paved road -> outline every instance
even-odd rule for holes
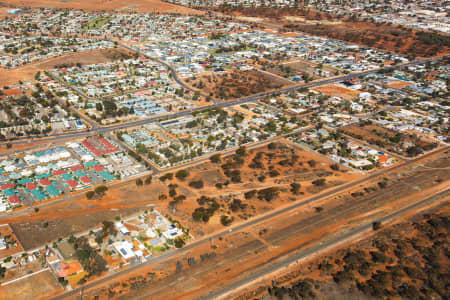
[[[381,69],[377,69],[330,78],[303,84],[296,85],[272,91],[260,93],[226,102],[221,102],[170,114],[171,115],[153,117],[137,121],[121,124],[99,127],[89,130],[74,132],[51,134],[46,137],[44,141],[52,142],[59,141],[70,138],[79,138],[98,133],[102,133],[134,127],[156,122],[187,116],[197,111],[201,111],[205,109],[219,106],[223,108],[255,101],[265,97],[275,95],[273,94],[287,93],[304,88],[311,88],[329,84],[335,83],[352,79],[375,73],[381,70],[391,70],[414,65],[430,62],[435,62],[446,58],[450,58],[450,55],[427,59],[422,59],[390,67],[386,67]],[[30,142],[28,137],[22,137],[12,141],[5,141],[0,143],[1,146],[8,143],[13,144],[25,144]],[[185,85],[181,83],[176,75],[176,71],[168,64],[157,59],[153,58],[170,69],[175,80],[183,86]],[[191,88],[185,87],[186,88],[192,90]]]
[[[286,258],[274,264],[266,267],[249,276],[234,283],[222,289],[200,298],[201,299],[217,299],[223,297],[227,294],[241,287],[251,283],[261,278],[266,275],[285,268],[298,261],[325,250],[330,247],[337,245],[353,237],[358,236],[366,231],[371,230],[372,226],[372,222],[368,223],[339,236],[308,249],[299,251],[296,248],[297,253],[284,256]],[[448,189],[438,194],[430,197],[400,210],[385,217],[378,220],[379,222],[384,223],[393,220],[406,213],[415,210],[420,207],[450,194],[450,190]]]
[[[234,231],[240,231],[247,228],[266,221],[295,209],[341,192],[353,186],[355,186],[371,180],[378,177],[415,163],[437,153],[441,153],[450,149],[450,147],[443,147],[441,148],[404,163],[357,180],[337,187],[304,201],[293,203],[293,204],[249,220],[249,221],[238,224],[204,238],[196,240],[179,249],[168,252],[161,256],[152,258],[146,262],[138,265],[136,265],[124,270],[104,277],[96,281],[91,282],[81,287],[74,289],[51,299],[56,300],[65,299],[79,294],[84,289],[90,289],[107,282],[111,280],[117,279],[122,276],[129,274],[152,264],[164,261],[164,260],[186,252],[196,247],[205,243],[209,243],[211,239],[217,239],[226,235]]]

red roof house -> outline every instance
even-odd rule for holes
[[[83,166],[79,165],[75,166],[74,166],[69,169],[72,171],[83,170]]]
[[[65,182],[72,188],[76,187],[78,184],[78,182],[74,180],[69,180]]]
[[[80,178],[81,182],[84,182],[82,183],[87,184],[92,183],[92,179],[88,176],[84,176]]]
[[[44,186],[48,186],[52,184],[51,183],[49,179],[48,178],[44,178],[39,181],[40,185]]]
[[[16,195],[12,195],[14,196],[10,196],[8,199],[9,203],[12,204],[19,204],[20,202],[20,198]]]
[[[66,170],[62,169],[55,171],[53,173],[54,176],[57,176],[67,173]]]
[[[6,190],[11,188],[11,189],[15,187],[15,184],[11,182],[12,183],[8,183],[4,185],[3,184],[0,188],[3,190]]]
[[[33,182],[30,182],[26,183],[26,188],[29,190],[33,190],[37,188],[37,184]]]
[[[95,165],[94,167],[95,171],[100,172],[104,170],[104,167],[101,165]]]

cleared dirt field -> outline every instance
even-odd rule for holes
[[[13,69],[4,69],[0,68],[0,86],[6,86],[14,84],[20,81],[29,80],[33,79],[35,75],[38,71],[45,71],[54,69],[63,66],[67,67],[79,64],[83,65],[107,62],[122,59],[130,58],[133,53],[127,50],[120,48],[115,49],[111,49],[97,50],[78,53],[69,54],[37,62]]]
[[[110,11],[129,11],[161,13],[174,13],[187,14],[194,13],[201,14],[202,12],[184,7],[157,0],[131,0],[127,1],[117,0],[102,0],[98,1],[84,0],[69,0],[65,1],[53,0],[3,0],[2,3],[13,6],[22,7],[40,7],[58,9],[79,9],[89,11],[97,11],[101,10]]]
[[[352,90],[341,86],[333,85],[325,85],[319,87],[313,88],[313,89],[331,97],[338,97],[342,98],[346,100],[350,100],[354,99],[360,95],[361,91],[356,90]]]
[[[337,70],[326,66],[322,67],[322,74],[317,75],[314,73],[317,66],[315,64],[303,61],[293,61],[295,62],[290,62],[274,65],[270,65],[266,66],[266,70],[279,76],[286,78],[290,78],[294,76],[302,78],[302,74],[306,74],[309,76],[309,80],[313,80],[325,77],[327,77],[326,75],[332,76],[336,74]]]
[[[42,149],[47,149],[53,145],[55,145],[56,144],[47,142],[43,139],[33,139],[26,143],[20,144],[12,144],[8,147],[8,142],[4,142],[4,143],[0,145],[0,155],[6,155],[14,153],[21,151],[25,151],[31,149],[31,148]],[[58,146],[61,143],[57,143]]]
[[[203,91],[208,95],[219,100],[228,100],[280,88],[288,85],[292,85],[293,83],[287,80],[271,75],[267,73],[254,70],[246,71],[236,70],[232,70],[225,73],[219,74],[208,72],[198,75],[194,80],[187,80],[188,84]]]
[[[388,87],[395,88],[399,89],[410,85],[413,83],[411,82],[404,81],[398,80],[396,81],[395,81],[388,83]]]
[[[36,260],[32,262],[28,262],[24,265],[17,266],[13,268],[6,270],[4,278],[0,281],[2,281],[2,283],[11,281],[17,279],[22,278],[22,277],[32,273],[37,272],[42,269],[41,262],[37,260]]]
[[[42,214],[38,220],[31,220],[22,222],[18,221],[10,224],[19,240],[22,244],[25,250],[29,250],[58,239],[64,237],[87,230],[99,225],[105,220],[112,220],[118,216],[127,216],[138,212],[143,208],[137,207],[120,209],[120,211],[108,209],[91,211],[87,210],[74,210],[74,213],[66,212],[56,212],[52,215],[48,215]]]
[[[18,300],[41,299],[47,299],[52,296],[62,291],[63,289],[59,284],[53,274],[48,270],[43,272],[12,283],[4,286],[0,286],[0,300],[9,300],[14,299]]]

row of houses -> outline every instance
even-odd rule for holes
[[[36,202],[63,195],[68,195],[70,192],[85,189],[117,179],[125,178],[143,173],[146,169],[130,158],[105,138],[90,137],[80,142],[70,142],[63,146],[40,151],[33,151],[11,155],[0,159],[0,196],[1,200],[0,210],[4,211],[19,205],[32,205]],[[129,173],[135,169],[135,174]]]

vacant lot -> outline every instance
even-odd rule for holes
[[[4,286],[0,286],[0,300],[7,300],[14,299],[18,300],[39,299],[48,299],[53,295],[62,291],[63,289],[56,280],[54,276],[51,272],[47,270],[38,274],[25,278],[27,279],[20,280]]]
[[[415,136],[396,132],[374,124],[363,124],[353,124],[340,128],[340,131],[355,138],[360,139],[379,146],[389,151],[403,155],[412,157],[432,149],[438,145],[421,140]]]
[[[196,79],[190,80],[187,82],[194,87],[203,90],[208,95],[216,99],[227,100],[242,97],[275,89],[278,89],[284,86],[292,84],[292,82],[261,72],[254,70],[247,71],[233,70],[232,71],[220,74],[210,73],[199,74]]]
[[[120,216],[127,216],[136,213],[143,208],[135,207],[132,208],[128,208],[118,211],[109,209],[93,211],[86,210],[88,211],[79,210],[74,214],[67,212],[55,213],[53,217],[50,215],[43,219],[12,223],[11,226],[16,234],[17,237],[22,244],[25,250],[29,250],[64,237],[90,229],[99,225],[103,220],[114,220],[115,217]]]
[[[361,92],[357,90],[352,90],[341,86],[330,84],[332,85],[326,85],[314,88],[313,90],[319,91],[320,92],[328,96],[333,97],[339,97],[346,100],[350,100],[354,99],[359,96]]]
[[[399,80],[395,80],[397,81],[393,81],[389,83],[388,82],[388,87],[400,89],[401,88],[411,85],[414,82],[410,82]]]
[[[309,81],[326,77],[336,75],[337,70],[326,66],[322,67],[322,69],[319,69],[318,66],[312,63],[301,61],[292,62],[280,64],[274,64],[265,66],[266,70],[279,76],[290,79],[294,77],[298,77],[306,81]]]
[[[0,69],[0,86],[5,86],[14,84],[20,81],[28,80],[32,80],[37,72],[51,70],[60,67],[67,67],[74,66],[78,64],[84,65],[89,64],[93,64],[107,62],[122,59],[130,58],[134,53],[121,48],[115,49],[108,49],[88,51],[85,52],[68,54],[53,58],[37,62],[13,69]]]

